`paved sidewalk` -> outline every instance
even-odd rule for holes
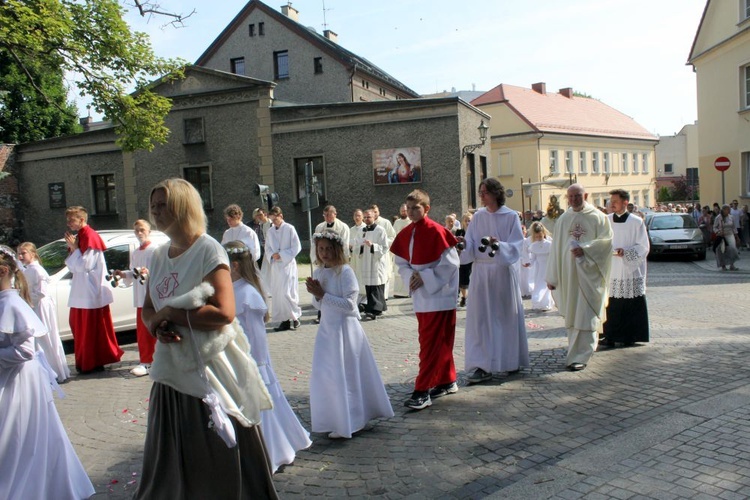
[[[566,340],[561,317],[555,313],[526,312],[532,366],[513,376],[497,374],[490,383],[467,387],[463,370],[464,311],[460,310],[455,350],[460,392],[435,401],[433,406],[417,413],[403,407],[417,372],[416,322],[408,299],[391,299],[386,317],[363,323],[396,413],[394,418],[375,421],[351,440],[330,440],[323,434],[313,434],[313,447],[298,454],[296,462],[274,475],[281,498],[315,497],[444,498],[620,498],[750,498],[750,373],[747,368],[750,351],[750,272],[720,273],[709,256],[706,262],[650,262],[648,302],[651,316],[652,342],[637,347],[599,351],[585,371],[572,373],[564,370]],[[139,478],[150,380],[132,377],[127,371],[137,363],[136,345],[128,345],[122,362],[99,374],[75,378],[63,386],[68,396],[56,402],[67,430],[98,492],[95,498],[129,499]],[[312,309],[306,306],[301,328],[293,332],[269,332],[269,346],[280,383],[304,424],[309,429],[309,376],[316,326]],[[302,302],[310,302],[300,284]]]

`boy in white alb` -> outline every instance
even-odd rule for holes
[[[258,237],[255,231],[250,227],[244,224],[242,220],[243,216],[243,212],[239,205],[234,204],[227,206],[224,210],[224,214],[226,222],[229,227],[224,233],[222,237],[221,244],[223,245],[231,241],[242,241],[250,250],[253,260],[257,261],[260,257],[260,245]]]
[[[281,207],[275,206],[268,212],[272,225],[267,234],[266,239],[265,258],[269,268],[269,286],[272,299],[272,321],[281,323],[274,329],[278,331],[293,330],[300,326],[299,318],[301,314],[298,295],[298,275],[295,257],[301,250],[301,243],[294,227],[284,221]]]
[[[133,286],[133,300],[136,311],[137,328],[136,330],[140,364],[132,369],[130,373],[138,377],[147,375],[152,362],[157,338],[153,337],[142,320],[142,310],[147,291],[149,270],[153,253],[156,247],[150,240],[151,225],[147,220],[139,219],[134,224],[134,233],[139,242],[139,246],[131,254],[129,270],[119,270],[115,272],[119,277],[124,279],[124,285],[128,287]]]

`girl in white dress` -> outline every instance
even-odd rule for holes
[[[382,417],[392,417],[394,413],[363,329],[359,321],[357,298],[359,287],[353,271],[345,262],[343,247],[344,243],[336,233],[325,232],[313,234],[318,266],[306,283],[307,291],[313,295],[313,306],[321,311],[321,319],[314,348],[310,388],[311,423],[313,432],[328,432],[328,438],[351,438],[352,434],[362,429],[372,419]]]
[[[89,498],[95,491],[67,436],[54,404],[48,374],[35,357],[34,336],[46,333],[46,328],[23,297],[28,298],[26,281],[16,262],[14,252],[6,246],[0,246],[0,409],[0,498],[11,500],[46,499],[76,500]],[[14,280],[17,289],[11,287]]]
[[[546,276],[547,262],[552,244],[548,230],[539,222],[534,222],[531,226],[529,252],[534,284],[532,294],[532,309],[547,311],[553,309],[554,303],[551,292],[546,285]]]
[[[268,391],[272,397],[273,409],[262,411],[261,416],[261,428],[271,464],[272,472],[276,472],[280,466],[293,463],[297,451],[310,447],[312,443],[308,432],[304,429],[288,402],[273,370],[267,342],[265,323],[270,319],[261,284],[253,257],[247,245],[240,241],[232,241],[223,245],[229,256],[231,277],[233,281],[236,311],[236,316],[248,339],[252,355],[255,360]]]
[[[35,337],[36,349],[43,351],[50,368],[54,371],[58,382],[62,383],[70,377],[70,372],[61,340],[59,334],[57,319],[56,305],[53,297],[49,295],[48,289],[50,278],[48,273],[40,263],[36,246],[30,242],[23,242],[18,247],[18,260],[25,266],[23,273],[26,279],[31,299],[31,304],[35,312],[47,329],[47,334],[39,337]]]

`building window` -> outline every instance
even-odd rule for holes
[[[743,90],[742,94],[744,97],[743,108],[745,109],[750,108],[750,65],[742,67],[742,78]]]
[[[650,207],[650,196],[648,192],[644,192],[643,197],[643,203],[645,207]]]
[[[289,78],[289,70],[288,51],[280,51],[274,52],[274,65],[275,79],[285,79]]]
[[[574,173],[573,168],[572,151],[566,151],[565,154],[565,161],[566,173],[570,174]]]
[[[642,173],[648,174],[647,173],[649,172],[648,161],[648,154],[643,152],[642,157]]]
[[[315,74],[319,74],[323,73],[322,57],[315,57],[314,60],[314,72]]]
[[[742,0],[741,5],[741,20],[744,20],[750,18],[750,0]]]
[[[205,137],[204,122],[202,116],[197,118],[188,118],[184,120],[184,144],[199,144],[205,142]]]
[[[259,22],[258,25],[258,32],[259,36],[264,36],[265,32],[264,31],[264,22]]]
[[[380,95],[382,96],[386,96],[386,90],[384,88],[380,87],[379,90]]]
[[[671,163],[666,163],[668,164],[664,164],[664,173],[667,174],[672,174],[673,172],[673,164]]]
[[[633,175],[638,173],[638,154],[633,152],[632,157],[632,171]]]
[[[550,150],[549,155],[550,173],[557,173],[558,171],[558,155],[556,150]]]
[[[116,200],[115,179],[114,174],[104,174],[102,175],[96,175],[92,176],[92,183],[95,213],[98,215],[117,214]]]
[[[187,167],[183,168],[183,178],[192,184],[200,194],[203,204],[204,209],[209,209],[213,208],[212,199],[212,191],[211,182],[210,167],[206,166],[202,166],[198,167]]]
[[[608,152],[604,152],[603,155],[603,170],[605,174],[610,174],[611,172],[610,157],[610,153]]]
[[[249,30],[249,36],[251,37],[255,36],[255,24],[253,23],[254,24],[249,24],[248,28]]]
[[[628,172],[628,163],[629,159],[628,157],[628,153],[622,153],[622,169],[621,169],[623,174],[627,174]]]
[[[309,157],[297,158],[294,160],[295,164],[295,179],[296,185],[295,187],[296,197],[295,201],[300,202],[302,198],[306,196],[305,171],[305,164],[311,161],[313,168],[313,175],[316,180],[316,191],[320,200],[326,199],[325,192],[325,176],[323,156],[317,156],[315,157]]]
[[[742,169],[741,174],[743,178],[743,185],[742,189],[743,193],[742,197],[750,197],[750,152],[743,152],[741,155],[741,167]]]
[[[599,158],[599,152],[593,152],[592,155],[592,172],[596,174],[600,173]]]
[[[245,60],[243,56],[239,58],[234,58],[230,59],[230,63],[231,73],[242,75],[245,75]]]
[[[579,173],[586,174],[587,172],[587,156],[585,151],[580,151],[579,154]]]
[[[362,87],[368,89],[369,89],[369,82],[363,79],[362,82]]]
[[[513,171],[511,161],[511,151],[506,151],[504,152],[500,152],[498,156],[498,176],[508,176],[513,175]]]

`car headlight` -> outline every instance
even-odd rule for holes
[[[702,233],[698,232],[694,233],[692,240],[701,242],[703,241],[703,237]]]
[[[655,243],[664,243],[664,240],[661,238],[656,236],[652,236],[651,239],[652,242]]]

